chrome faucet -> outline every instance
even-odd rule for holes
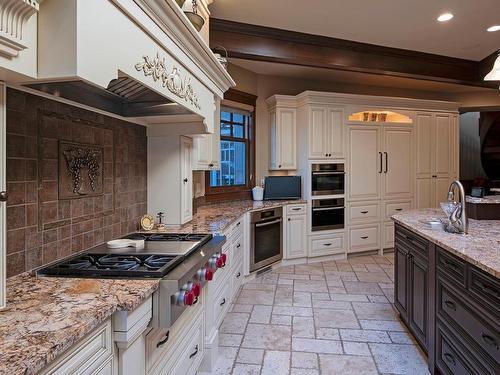
[[[464,188],[460,181],[456,180],[450,184],[448,192],[448,200],[453,202],[455,206],[451,212],[449,216],[450,223],[457,232],[467,234],[468,232],[468,218],[466,212],[466,200]],[[459,202],[457,203],[455,199],[454,187],[457,187],[459,191]]]

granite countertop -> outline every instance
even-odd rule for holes
[[[277,200],[263,201],[242,200],[238,201],[226,202],[218,204],[210,204],[199,207],[191,222],[179,226],[171,225],[167,226],[166,232],[195,233],[205,233],[220,234],[230,225],[234,222],[246,212],[265,208],[269,208],[283,206],[290,204],[305,204],[306,200]],[[153,230],[146,233],[151,233],[158,232]]]
[[[474,197],[468,196],[466,198],[466,202],[469,203],[488,204],[500,204],[500,195],[491,195],[489,196],[485,196],[481,198]]]
[[[463,234],[454,234],[448,233],[443,230],[432,230],[423,221],[433,218],[446,218],[441,209],[422,209],[416,210],[408,211],[391,216],[395,222],[420,235],[468,262],[496,277],[500,279],[500,220],[475,220],[469,219],[469,230],[467,235]]]
[[[134,310],[158,288],[159,280],[143,280],[89,279],[38,277],[24,273],[7,279],[7,308],[0,312],[0,374],[34,374],[47,365],[118,310]]]

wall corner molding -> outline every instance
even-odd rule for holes
[[[0,2],[0,54],[12,58],[17,57],[21,51],[27,48],[23,39],[25,26],[28,21],[34,14],[38,13],[41,0],[5,0]]]

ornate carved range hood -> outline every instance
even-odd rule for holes
[[[234,82],[187,19],[174,0],[52,0],[40,6],[38,41],[38,80],[24,84],[28,87],[125,117],[137,119],[144,124],[169,122],[173,114],[177,120],[183,117],[199,124],[199,133],[213,133],[215,103]]]

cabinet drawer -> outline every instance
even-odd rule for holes
[[[349,206],[349,219],[351,223],[369,222],[378,221],[379,219],[379,203],[365,203],[361,204],[357,203],[351,203]]]
[[[439,278],[438,285],[438,302],[439,300],[438,314],[442,319],[449,322],[450,320],[461,330],[470,336],[480,348],[490,356],[498,364],[500,364],[500,335],[499,330],[486,323],[468,304],[449,288],[444,285]],[[474,310],[478,310],[477,306]]]
[[[219,289],[221,284],[222,280],[226,279],[231,269],[233,261],[233,251],[235,246],[232,241],[229,245],[222,248],[222,252],[226,254],[226,263],[225,267],[217,269],[214,273],[212,281],[208,284],[210,288],[215,290]]]
[[[242,261],[235,264],[232,276],[232,293],[233,297],[236,293],[238,293],[239,289],[243,282],[244,277],[243,274],[243,261]]]
[[[174,356],[176,350],[183,338],[187,335],[193,321],[202,320],[203,316],[202,315],[203,309],[199,303],[194,306],[187,309],[175,323],[168,329],[153,329],[149,331],[145,338],[146,354],[146,373],[157,373],[162,366]]]
[[[386,220],[390,220],[392,215],[406,211],[411,209],[411,203],[412,202],[408,201],[397,202],[387,203],[385,205],[385,218]]]
[[[371,250],[380,249],[380,240],[379,236],[380,228],[378,224],[376,225],[349,229],[349,252]]]
[[[239,235],[234,238],[234,239],[232,243],[232,252],[231,267],[233,266],[232,265],[243,260],[244,244],[244,239],[243,235]]]
[[[482,271],[472,266],[469,266],[469,276],[468,280],[469,284],[468,287],[469,291],[492,308],[494,312],[497,316],[500,316],[500,281],[486,274]]]
[[[80,343],[79,343],[65,355],[47,370],[40,372],[43,374],[58,375],[75,374],[88,374],[100,371],[105,364],[109,362],[112,355],[112,344],[111,322],[109,321],[99,327]]]
[[[231,280],[227,279],[224,279],[220,289],[216,292],[213,299],[211,299],[210,304],[207,308],[212,310],[212,315],[215,328],[219,327],[231,303],[232,291],[231,284]]]
[[[466,266],[465,262],[458,258],[454,256],[442,248],[436,247],[438,251],[437,263],[440,274],[444,275],[456,281],[461,285],[465,287],[466,273]]]
[[[454,338],[448,336],[443,332],[443,328],[438,325],[437,332],[436,364],[440,371],[444,375],[474,375],[479,373],[472,368],[472,362],[465,352],[463,348],[461,348]]]
[[[191,330],[187,336],[189,340],[182,347],[182,351],[178,359],[172,374],[179,375],[188,375],[195,374],[203,358],[204,351],[202,319],[199,319],[193,330]]]
[[[405,229],[399,225],[396,225],[395,235],[395,239],[396,243],[407,250],[418,254],[426,259],[428,258],[428,243],[425,239],[410,231]]]
[[[327,255],[340,254],[345,252],[345,247],[344,234],[337,234],[331,235],[310,236],[310,256],[323,256]]]
[[[286,207],[286,211],[287,215],[302,214],[306,213],[306,205],[304,204],[297,204],[295,205],[287,205]]]

